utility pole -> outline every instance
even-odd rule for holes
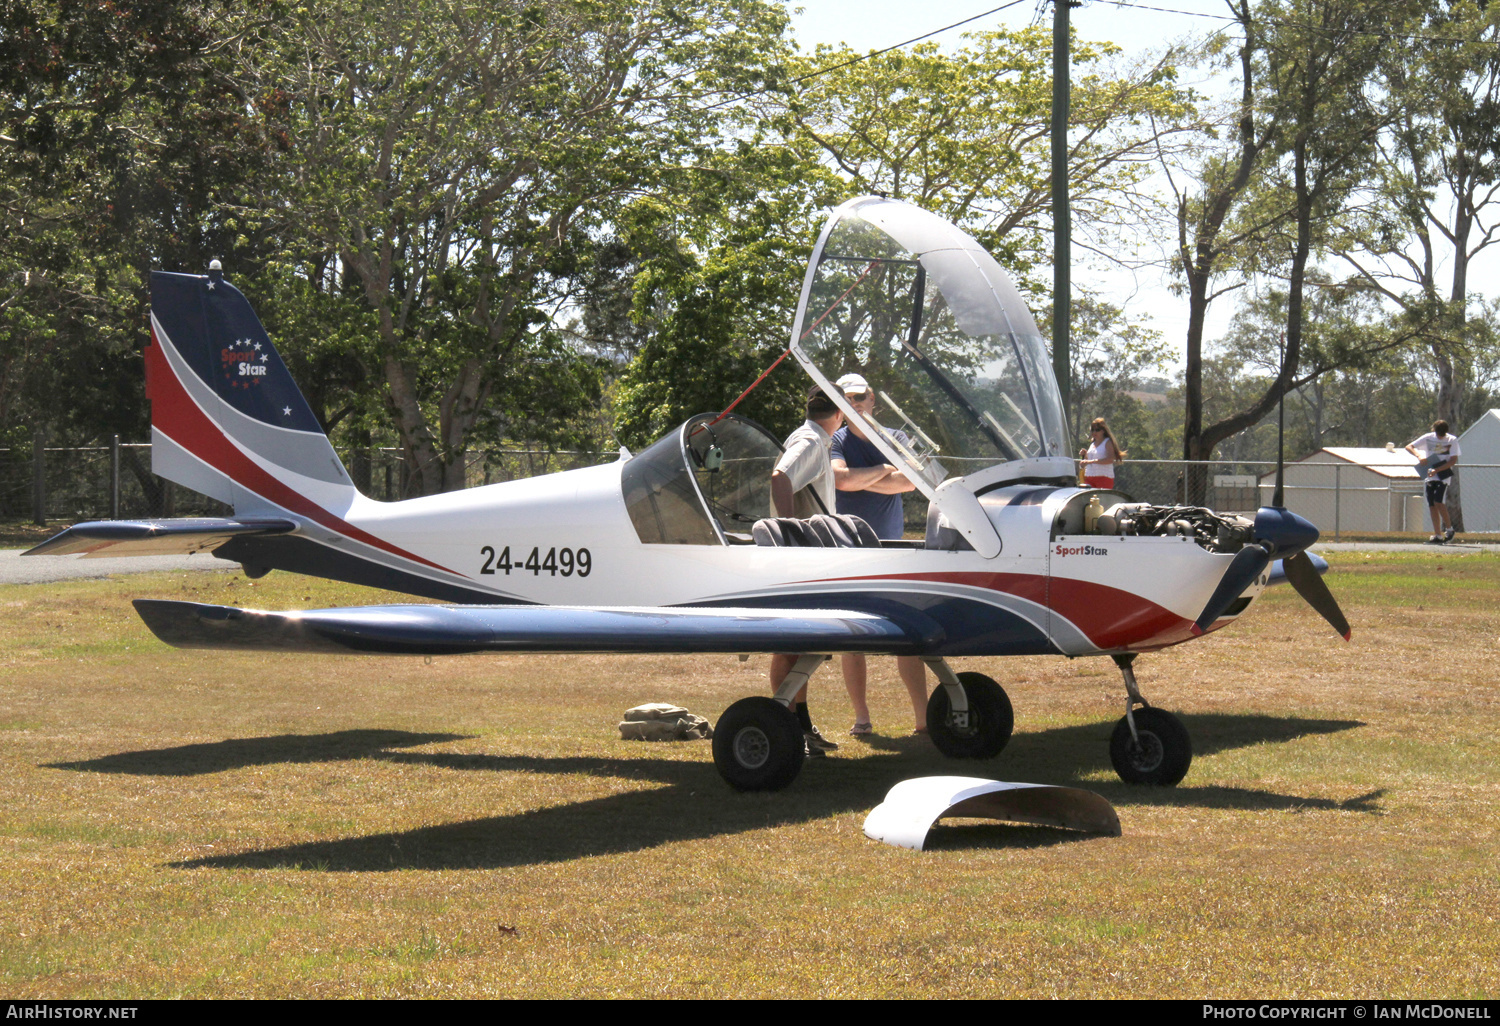
[[[1054,276],[1052,329],[1053,341],[1053,364],[1066,420],[1070,391],[1071,227],[1068,179],[1068,136],[1070,84],[1069,10],[1078,0],[1053,0],[1054,12],[1053,35],[1053,90],[1050,131],[1051,153],[1051,189],[1054,229]]]

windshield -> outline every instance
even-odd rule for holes
[[[756,520],[771,515],[770,479],[782,450],[775,438],[759,424],[739,416],[707,413],[695,416],[623,465],[621,483],[626,507],[641,542],[659,544],[752,544],[750,529]]]
[[[849,202],[834,212],[812,257],[793,336],[793,348],[804,367],[842,403],[843,391],[834,384],[846,374],[860,374],[875,392],[875,411],[866,430],[890,458],[917,471],[912,478],[928,496],[945,476],[966,474],[1006,460],[1066,455],[1062,410],[1047,347],[1023,301],[996,261],[965,233],[932,214],[898,201],[867,198]]]

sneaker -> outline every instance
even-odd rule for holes
[[[1455,531],[1451,526],[1444,531],[1444,542],[1451,542],[1455,536]]]
[[[823,737],[815,726],[804,733],[805,744],[809,753],[825,754],[838,749],[839,745]]]
[[[1427,544],[1444,544],[1443,535],[1434,534],[1427,542]]]

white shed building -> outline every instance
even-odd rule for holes
[[[1285,506],[1316,524],[1325,538],[1332,538],[1342,531],[1429,531],[1422,482],[1415,467],[1418,461],[1402,448],[1326,447],[1305,458],[1285,465]],[[1259,485],[1261,505],[1271,504],[1277,474],[1273,471],[1260,477]]]
[[[1460,455],[1458,472],[1460,483],[1460,497],[1465,531],[1500,532],[1500,410],[1490,409],[1459,437]]]

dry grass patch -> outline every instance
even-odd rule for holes
[[[1157,791],[1121,785],[1108,767],[1106,739],[1123,706],[1119,678],[1106,660],[961,660],[1002,680],[1016,704],[1018,735],[995,762],[952,764],[904,732],[909,715],[890,660],[871,660],[876,739],[848,744],[779,795],[735,795],[718,779],[705,744],[648,745],[617,740],[619,712],[644,700],[672,700],[713,718],[734,699],[764,688],[763,657],[458,657],[439,660],[181,653],[154,642],[127,603],[145,595],[278,608],[391,601],[396,597],[277,573],[254,583],[235,573],[171,575],[0,589],[0,918],[0,983],[25,996],[1495,996],[1500,980],[1495,892],[1500,880],[1500,772],[1493,757],[1500,702],[1494,669],[1500,558],[1337,554],[1330,581],[1355,626],[1346,646],[1288,591],[1278,588],[1241,623],[1199,642],[1141,659],[1138,672],[1149,699],[1184,715],[1199,754],[1183,787]],[[939,828],[929,853],[902,852],[863,838],[862,818],[896,780],[936,772],[1091,786],[1117,805],[1125,836],[1111,839],[983,824]],[[849,715],[834,669],[814,679],[814,712],[827,733],[841,735]]]

